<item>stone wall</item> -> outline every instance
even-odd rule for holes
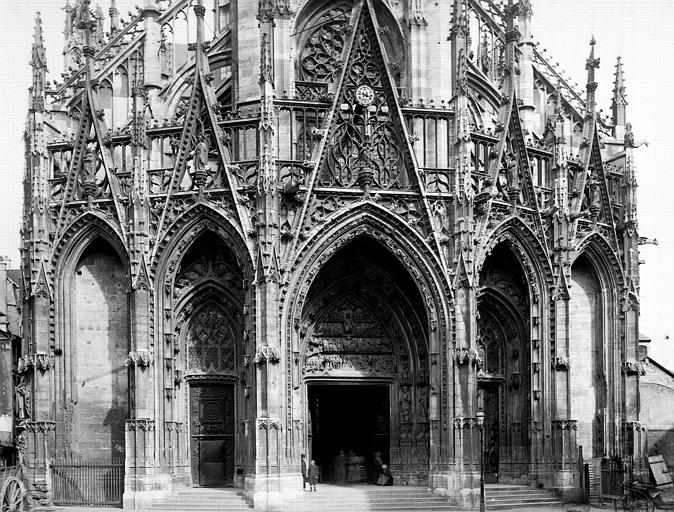
[[[84,253],[76,270],[74,280],[74,312],[75,356],[76,366],[74,370],[77,392],[77,400],[73,407],[72,428],[72,451],[83,457],[124,457],[124,423],[128,415],[128,374],[125,361],[128,354],[127,287],[126,273],[119,258],[109,246],[100,242],[94,244]]]
[[[674,469],[674,408],[670,405],[674,404],[674,377],[657,363],[655,364],[648,358],[646,364],[646,375],[641,378],[640,386],[641,404],[641,421],[648,427],[648,449],[649,455],[658,454],[663,455],[668,466]]]
[[[594,453],[593,444],[595,415],[598,405],[595,377],[597,370],[597,356],[595,348],[598,335],[601,331],[601,326],[598,322],[598,315],[600,311],[598,297],[598,290],[595,275],[586,264],[580,262],[573,267],[573,282],[571,288],[569,335],[570,381],[571,401],[571,418],[578,420],[578,445],[583,447],[583,453],[588,457]]]

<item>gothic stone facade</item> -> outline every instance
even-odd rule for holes
[[[638,249],[633,152],[637,145],[628,122],[621,64],[617,66],[611,119],[597,115],[594,73],[600,62],[591,46],[586,93],[576,93],[532,41],[529,1],[499,9],[489,0],[265,0],[171,1],[147,1],[123,23],[113,2],[108,16],[81,0],[66,8],[66,73],[61,81],[49,83],[39,16],[31,62],[34,71],[27,130],[23,254],[26,295],[21,380],[31,391],[30,417],[22,418],[23,457],[34,499],[50,501],[50,457],[125,458],[124,506],[141,507],[153,494],[186,485],[232,484],[243,488],[259,510],[281,510],[284,490],[298,486],[300,453],[318,458],[327,479],[332,458],[343,448],[367,458],[379,450],[399,483],[427,486],[468,508],[478,497],[480,417],[484,416],[485,470],[489,478],[551,487],[570,499],[581,490],[576,456],[631,459],[637,472],[643,470],[644,429],[638,418]]]

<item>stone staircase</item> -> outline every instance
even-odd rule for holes
[[[422,487],[408,487],[404,486],[380,487],[369,485],[340,486],[331,484],[318,484],[317,492],[301,491],[285,495],[284,512],[367,512],[376,511],[409,512],[423,511],[428,512],[457,512],[459,508],[442,497]],[[182,511],[197,512],[239,512],[252,510],[251,504],[245,501],[239,488],[193,488],[178,491],[174,494],[153,500],[150,510],[166,512]],[[496,510],[521,509],[562,506],[561,502],[548,491],[519,485],[485,484],[486,507],[487,511]]]
[[[533,508],[542,507],[552,507],[561,506],[563,503],[558,499],[548,490],[531,488],[527,486],[517,485],[495,484],[485,484],[485,502],[487,510],[497,510]]]
[[[362,485],[342,486],[326,484],[319,484],[316,492],[308,492],[299,491],[286,499],[284,512],[358,512],[381,511],[409,512],[422,511],[457,511],[458,507],[449,503],[446,498],[434,494],[425,488],[419,487],[380,487],[372,485]]]
[[[253,507],[244,500],[241,489],[226,487],[222,488],[189,488],[178,491],[170,495],[161,498],[157,498],[153,500],[150,510],[157,511],[222,512],[227,511],[250,511]]]

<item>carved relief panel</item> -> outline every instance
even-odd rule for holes
[[[345,297],[332,307],[328,313],[318,322],[306,345],[304,371],[305,375],[357,375],[361,376],[394,375],[397,370],[396,357],[390,339],[380,322],[369,309],[351,297]]]

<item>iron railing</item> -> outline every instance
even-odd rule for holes
[[[124,459],[92,459],[62,458],[52,460],[51,467],[54,504],[60,506],[89,506],[93,507],[116,506],[121,506],[124,487]]]

